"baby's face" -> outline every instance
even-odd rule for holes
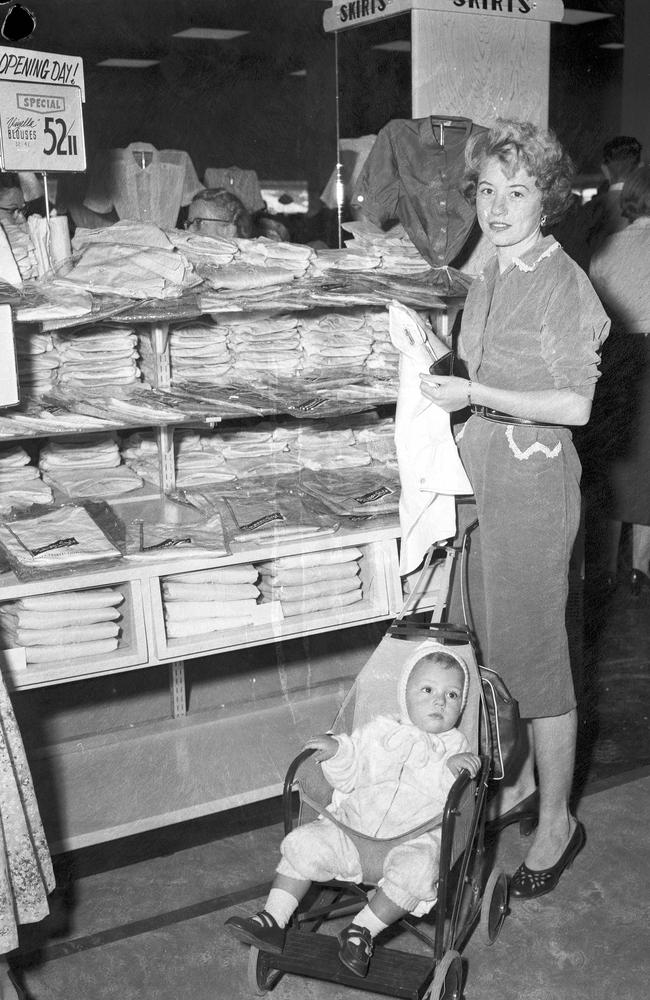
[[[406,704],[409,716],[414,725],[428,733],[437,734],[448,731],[455,726],[461,711],[464,680],[464,674],[460,667],[449,667],[434,663],[423,661],[415,666],[408,679],[406,690]]]

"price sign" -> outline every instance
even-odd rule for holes
[[[9,171],[24,170],[46,172],[84,171],[86,167],[82,106],[83,94],[83,74],[80,60],[62,56],[30,52],[28,59],[25,51],[4,49],[0,57],[0,161],[3,169]]]

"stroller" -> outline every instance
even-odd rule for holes
[[[249,953],[248,980],[254,996],[272,990],[285,973],[324,980],[370,992],[415,1000],[460,1000],[462,989],[462,965],[459,952],[477,924],[480,936],[487,946],[495,942],[508,909],[508,880],[504,871],[490,865],[484,842],[484,833],[488,780],[503,777],[507,760],[505,740],[518,724],[518,709],[498,676],[477,663],[473,635],[469,626],[418,620],[422,616],[410,614],[434,553],[433,548],[427,555],[420,577],[403,609],[356,678],[331,728],[332,733],[351,731],[377,715],[396,711],[396,682],[405,661],[425,638],[442,649],[450,645],[466,661],[469,678],[468,698],[458,725],[469,741],[470,750],[481,755],[481,769],[474,780],[464,769],[454,781],[442,813],[399,837],[379,839],[354,831],[337,820],[359,851],[365,881],[361,884],[337,880],[318,884],[318,897],[308,905],[306,899],[289,925],[282,954],[270,954],[252,946]],[[353,974],[337,959],[338,940],[335,934],[317,933],[324,922],[356,913],[366,904],[381,877],[384,857],[395,844],[411,839],[437,827],[442,828],[437,901],[426,918],[405,917],[394,926],[425,944],[425,954],[376,943],[366,978]],[[283,801],[285,834],[322,814],[333,793],[310,749],[305,749],[292,761],[285,776]],[[444,585],[448,586],[459,551],[464,555],[473,524],[465,530],[460,547],[446,548]],[[294,817],[295,792],[299,800],[298,817]]]

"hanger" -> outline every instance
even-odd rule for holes
[[[439,127],[439,146],[445,147],[445,129],[461,129],[466,132],[469,119],[450,116],[442,116],[430,115],[429,118],[435,136],[435,128]]]

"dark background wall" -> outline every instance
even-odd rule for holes
[[[338,77],[335,39],[322,31],[322,14],[328,0],[112,0],[31,0],[38,18],[36,33],[23,47],[83,56],[87,96],[84,114],[88,155],[103,147],[122,146],[137,140],[189,151],[200,177],[207,166],[236,166],[256,170],[261,179],[308,179],[314,207],[336,161],[337,104],[341,136],[374,133],[391,118],[410,115],[410,59],[408,51],[381,51],[374,45],[409,39],[409,19],[406,15],[339,35]],[[623,39],[624,0],[569,0],[564,6],[611,13],[615,16],[583,25],[556,24],[551,27],[550,122],[569,149],[581,173],[598,173],[602,143],[621,130],[622,109],[623,51],[599,48],[603,41]],[[243,37],[222,43],[174,38],[174,33],[195,25],[247,30]],[[115,55],[159,60],[150,69],[106,69],[96,63]]]

